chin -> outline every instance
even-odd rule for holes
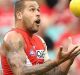
[[[34,30],[31,32],[35,33],[39,31],[38,30]]]
[[[39,31],[39,27],[34,27],[36,28],[32,27],[34,28],[29,28],[29,32],[31,32],[33,34]]]

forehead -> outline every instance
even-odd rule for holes
[[[39,4],[35,1],[25,1],[25,3],[24,3],[26,7],[29,7],[27,8],[32,7],[37,7],[35,8],[39,7]]]

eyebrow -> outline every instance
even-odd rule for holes
[[[32,5],[31,5],[28,7],[36,7]],[[40,6],[37,7],[40,8]]]

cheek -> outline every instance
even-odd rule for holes
[[[35,14],[30,12],[28,13],[27,14],[27,18],[32,22],[36,19],[35,16]]]
[[[33,17],[29,15],[28,15],[27,19],[31,24],[33,21]]]
[[[24,20],[27,20],[27,22],[32,23],[34,22],[35,18],[35,14],[29,11],[24,11],[23,16]]]
[[[24,12],[23,17],[23,22],[25,25],[26,27],[26,24],[28,28],[34,27],[33,26],[35,18],[34,14],[31,13],[27,11],[27,12],[28,13]]]
[[[31,18],[28,16],[23,16],[23,22],[27,24],[31,23]]]

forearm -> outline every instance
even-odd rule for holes
[[[67,75],[71,65],[72,65],[73,61],[69,60],[67,60],[67,61],[54,68],[48,72],[48,75],[54,75],[52,74],[57,75]]]
[[[51,70],[47,72],[47,75],[67,75],[67,73],[63,72],[59,66],[57,67],[56,67]]]
[[[51,60],[49,60],[43,64],[31,66],[23,66],[22,68],[22,72],[23,74],[21,75],[26,75],[35,74],[39,75],[40,74],[44,74],[58,65],[57,64],[54,60],[54,62]]]
[[[52,60],[48,60],[48,61],[46,61],[45,63],[42,64],[39,64],[39,65],[34,65],[34,66],[26,66],[26,65],[21,66],[21,71],[18,72],[22,72],[17,74],[21,74],[21,75],[30,75],[30,74],[37,74],[37,75],[41,75],[47,73],[49,71],[49,73],[48,74],[52,75],[50,73],[51,71],[50,70],[52,70],[53,73],[52,74],[54,74],[54,75],[67,75],[67,73],[71,65],[71,63],[68,61],[68,63],[65,62],[63,64],[59,65],[59,63],[56,62],[56,61],[53,62]],[[58,65],[59,65],[59,66]],[[58,67],[57,67],[58,66]],[[56,67],[56,68],[55,67]]]
[[[24,60],[22,59],[20,55],[15,52],[8,52],[8,57],[7,55],[8,61],[14,74],[15,75],[24,75],[37,74],[37,75],[41,74],[41,75],[47,72],[60,64],[61,63],[54,60],[53,62],[53,60],[49,60],[45,62],[42,64],[31,66],[27,66],[25,61],[26,61],[26,58],[24,58]]]
[[[72,65],[73,61],[69,60],[67,60],[67,61],[54,68],[47,72],[47,75],[54,75],[52,74],[57,75],[67,75],[71,65]]]
[[[59,66],[61,70],[61,71],[65,73],[65,75],[67,75],[68,72],[70,68],[73,63],[73,60],[67,60],[67,61],[63,63]]]

